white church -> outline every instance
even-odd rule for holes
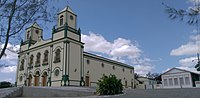
[[[84,44],[81,40],[81,30],[77,28],[77,15],[73,12],[69,6],[65,8],[57,14],[58,19],[57,26],[52,29],[52,38],[48,39],[49,40],[44,40],[42,36],[43,34],[43,30],[36,22],[32,25],[30,27],[26,28],[25,37],[24,41],[21,42],[19,55],[18,58],[17,74],[16,77],[17,86],[92,86],[94,87],[98,84],[96,84],[103,74],[108,75],[112,74],[116,75],[118,79],[121,79],[122,83],[125,87],[133,88],[134,84],[134,67],[129,65],[112,60],[99,56],[90,53],[84,52]]]

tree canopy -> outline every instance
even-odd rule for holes
[[[30,23],[32,23],[38,20],[42,20],[46,22],[51,22],[51,21],[53,17],[52,13],[53,14],[55,15],[52,10],[56,8],[55,7],[51,7],[50,9],[49,5],[48,4],[49,0],[0,0],[0,45],[4,45],[3,46],[0,50],[0,60],[5,53],[5,51],[7,48],[8,43],[17,41],[15,40],[18,39],[22,40],[21,39],[20,35],[24,26]],[[51,13],[47,10],[51,10]]]

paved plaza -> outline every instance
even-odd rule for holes
[[[98,96],[94,95],[95,89],[95,88],[76,87],[52,87],[54,88],[46,87],[48,88],[42,87],[26,87],[24,88],[23,89],[23,97],[17,97],[20,98],[35,98],[33,97],[42,98],[71,98],[71,97],[75,98],[79,97],[77,98],[200,98],[200,88],[192,88],[166,89],[146,89],[148,90],[140,89],[124,89],[124,94],[114,95]],[[2,89],[0,94],[4,94],[7,92],[13,91],[9,89]],[[53,95],[54,96],[49,96],[49,95]],[[16,89],[15,87],[14,89]],[[32,96],[29,96],[30,95]]]
[[[181,89],[152,89],[144,90],[140,89],[142,90],[136,89],[128,89],[124,90],[125,94],[120,95],[116,96],[108,96],[111,98],[200,98],[200,88],[181,88],[183,89],[179,88]]]

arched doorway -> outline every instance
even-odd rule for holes
[[[47,72],[44,72],[42,76],[42,86],[47,86]]]
[[[32,80],[32,75],[30,73],[28,80],[28,86],[31,86]]]
[[[39,71],[36,71],[35,75],[34,86],[39,86],[39,78],[40,74]]]

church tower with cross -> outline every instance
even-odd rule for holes
[[[121,79],[124,86],[133,88],[134,82],[134,67],[130,66],[129,65],[112,60],[99,56],[86,52],[84,52],[84,44],[81,40],[81,29],[77,27],[77,16],[71,8],[68,6],[64,8],[64,9],[57,13],[57,25],[52,28],[52,38],[46,40],[42,38],[43,33],[48,33],[43,31],[37,22],[32,25],[26,29],[24,41],[21,42],[19,55],[18,58],[17,74],[16,77],[17,86],[96,86],[98,81],[102,76],[104,74],[108,75],[112,74],[116,75],[118,79]]]

